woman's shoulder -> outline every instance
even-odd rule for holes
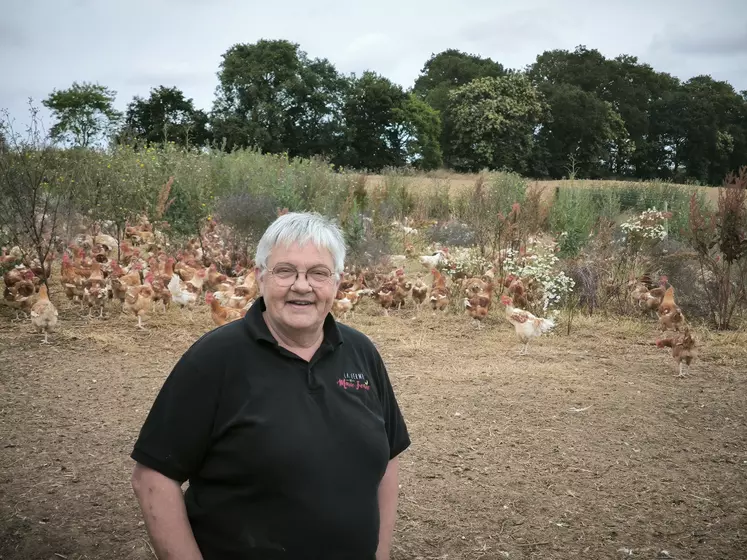
[[[345,324],[337,323],[338,328],[343,342],[357,348],[371,350],[376,350],[375,345],[371,339],[363,332]]]
[[[243,320],[237,320],[215,328],[203,334],[190,346],[186,353],[193,360],[201,360],[205,359],[214,360],[228,357],[234,355],[238,348],[246,348],[252,341],[251,337],[249,336]]]
[[[366,334],[361,331],[347,325],[337,323],[343,343],[343,347],[347,347],[347,350],[363,355],[377,363],[382,362],[381,354],[375,342]]]

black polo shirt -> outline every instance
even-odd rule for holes
[[[365,335],[328,317],[324,324],[324,341],[309,363],[278,345],[263,319],[264,303],[260,297],[242,320],[233,322],[206,333],[182,356],[166,380],[147,417],[130,457],[178,482],[190,481],[184,499],[192,529],[205,560],[338,559],[374,559],[378,543],[379,521],[377,490],[389,461],[409,446],[409,435],[382,360],[374,345]]]

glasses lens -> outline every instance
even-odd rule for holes
[[[280,285],[285,286],[292,284],[295,280],[297,276],[297,272],[295,268],[284,266],[280,266],[272,270],[272,273],[275,278],[276,282]]]
[[[330,270],[325,267],[317,267],[307,271],[305,276],[308,283],[313,287],[322,287],[326,285],[331,281],[333,274]],[[295,282],[298,276],[297,270],[293,267],[282,265],[272,270],[272,274],[277,284],[284,287],[291,285]]]
[[[332,272],[325,268],[316,268],[308,271],[307,274],[307,279],[310,285],[317,287],[321,287],[325,285],[329,282],[332,277]]]

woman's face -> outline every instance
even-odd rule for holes
[[[334,263],[331,253],[326,249],[318,248],[311,242],[302,247],[297,244],[287,246],[275,246],[271,252],[265,272],[257,274],[260,292],[264,299],[267,314],[274,325],[287,333],[299,332],[308,333],[322,330],[324,321],[332,307],[339,283],[334,274]],[[325,282],[324,273],[332,273],[332,277]],[[284,274],[291,277],[283,280]],[[295,270],[299,271],[296,279]]]

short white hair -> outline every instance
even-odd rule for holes
[[[280,216],[266,229],[257,246],[254,265],[262,270],[267,270],[267,263],[274,247],[280,245],[289,246],[295,243],[302,246],[310,242],[320,249],[326,249],[331,253],[334,264],[334,271],[338,276],[343,272],[346,253],[346,248],[343,234],[338,226],[318,213],[308,212],[290,212]]]

